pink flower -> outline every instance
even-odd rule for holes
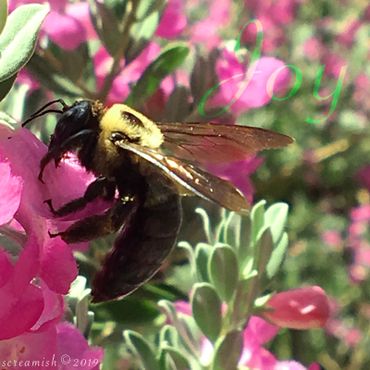
[[[19,72],[16,79],[16,83],[27,86],[28,90],[28,92],[31,92],[40,88],[40,83],[34,78],[32,76],[26,69],[23,69],[19,71]]]
[[[68,323],[61,323],[36,333],[26,333],[11,339],[0,341],[0,355],[1,361],[6,362],[8,367],[13,369],[20,370],[26,367],[32,369],[39,369],[44,368],[48,369],[69,370],[75,369],[88,370],[98,370],[103,357],[103,349],[96,347],[90,347],[81,333],[72,325]]]
[[[256,19],[261,23],[262,27],[263,42],[262,45],[262,51],[267,52],[272,51],[281,45],[285,42],[286,26],[294,21],[300,1],[294,0],[261,1],[251,0],[245,0],[245,8],[250,15],[250,19]],[[256,34],[255,26],[249,25],[243,33],[242,40],[249,43],[252,42],[255,46]]]
[[[92,25],[89,14],[89,6],[87,2],[82,2],[71,4],[64,0],[50,0],[49,2],[51,10],[43,23],[42,28],[43,33],[47,35],[55,44],[66,50],[74,50],[81,44],[89,39],[97,38]],[[14,0],[10,2],[10,8],[11,10],[20,5],[26,3],[45,3],[41,0],[29,1],[16,1]]]
[[[287,87],[290,79],[290,73],[282,61],[271,57],[263,57],[254,62],[248,67],[239,61],[235,53],[229,51],[224,49],[216,64],[216,70],[219,80],[219,87],[215,95],[209,103],[213,106],[229,107],[233,114],[238,115],[252,108],[260,107],[265,105],[271,100],[273,96],[282,91]]]
[[[232,182],[244,195],[247,199],[250,204],[253,200],[254,188],[252,182],[250,178],[253,173],[258,169],[263,162],[263,159],[258,157],[251,157],[253,158],[248,158],[242,161],[239,161],[228,164],[222,165],[212,165],[209,169],[212,173],[217,175]]]
[[[11,264],[9,256],[4,250],[0,249],[0,282],[1,280],[0,295],[1,302],[0,309],[0,323],[1,329],[0,336],[0,340],[11,338],[19,335],[30,330],[35,323],[39,320],[44,308],[43,294],[41,288],[31,282],[33,275],[33,269],[26,265],[35,263],[34,254],[30,247],[24,250],[15,266]],[[26,311],[24,307],[28,307]]]
[[[184,4],[183,0],[170,0],[167,5],[162,15],[161,20],[156,31],[156,35],[168,39],[172,39],[178,37],[182,33],[185,28],[187,24],[187,19],[184,13],[185,13]]]
[[[322,237],[323,242],[329,246],[330,247],[336,249],[343,243],[342,238],[339,232],[335,230],[327,230],[323,232],[321,237]]]
[[[27,245],[23,250],[15,265],[13,266],[6,252],[0,249],[0,267],[1,275],[0,279],[1,283],[0,290],[1,303],[0,308],[0,324],[1,328],[0,339],[8,339],[22,334],[26,332],[34,332],[45,329],[60,320],[64,310],[63,301],[61,296],[49,290],[47,286],[41,281],[32,280],[34,275],[34,270],[32,266],[37,265],[37,251],[34,245]]]
[[[370,204],[365,204],[353,209],[352,209],[350,214],[351,222],[348,228],[348,245],[352,253],[352,262],[349,268],[349,274],[350,278],[353,283],[359,283],[366,280],[369,274],[370,260],[370,244],[367,238],[367,232],[370,219]]]
[[[9,162],[0,162],[0,225],[10,222],[14,215],[18,209],[20,204],[23,186],[23,182],[21,177],[12,175],[10,166]]]
[[[324,326],[330,315],[330,307],[328,298],[323,290],[317,286],[310,286],[312,287],[307,287],[290,290],[273,295],[265,305],[266,311],[263,312],[263,317],[270,321],[270,322],[279,326],[295,329],[307,329],[320,327]]]
[[[370,165],[366,165],[359,170],[357,174],[357,178],[358,178],[362,186],[363,186],[370,191]],[[370,83],[369,86],[370,88]]]
[[[210,1],[207,3],[208,7],[207,12],[208,16],[205,18],[195,23],[189,27],[190,39],[192,43],[205,45],[207,49],[210,49],[219,46],[222,41],[219,35],[220,29],[228,24],[230,20],[230,14],[231,0],[223,0],[221,1]],[[204,3],[200,2],[196,2],[193,6],[197,6],[201,5],[204,6]]]
[[[347,325],[343,320],[337,319],[330,319],[325,326],[326,331],[330,334],[336,337],[344,342],[347,346],[351,347],[355,347],[361,340],[363,336],[360,330],[351,326]]]
[[[312,60],[321,60],[326,51],[325,47],[320,40],[316,37],[311,37],[304,42],[303,47],[303,52],[307,59]]]
[[[3,222],[9,222],[1,227],[9,234],[24,235],[25,242],[21,242],[23,249],[15,268],[19,270],[23,280],[16,275],[17,284],[24,280],[23,286],[34,278],[41,278],[52,291],[61,294],[66,294],[71,283],[77,275],[77,269],[71,247],[59,238],[51,239],[48,232],[64,228],[72,221],[78,219],[79,213],[69,216],[68,220],[56,220],[43,202],[47,199],[52,199],[56,207],[83,194],[87,185],[94,178],[70,160],[65,158],[57,170],[51,165],[46,168],[44,174],[44,184],[37,179],[39,171],[41,158],[46,152],[46,146],[42,143],[27,129],[12,130],[0,124],[0,167],[5,194],[1,204],[0,213]],[[93,203],[85,212],[95,213],[105,208],[107,204]],[[23,262],[23,254],[28,255],[29,262]],[[9,293],[17,294],[15,289],[10,289]]]
[[[57,357],[61,359],[67,354],[71,359],[78,359],[81,369],[86,370],[91,370],[89,369],[97,370],[101,367],[98,365],[102,362],[103,356],[103,350],[98,347],[90,347],[81,332],[78,331],[72,324],[66,323],[61,323],[56,326],[57,350]],[[66,370],[72,370],[77,367],[71,362],[66,365],[62,366],[61,369]]]
[[[352,47],[354,40],[358,30],[359,30],[362,25],[362,21],[356,19],[351,22],[347,23],[345,26],[345,30],[339,34],[338,34],[336,38],[337,42],[348,48]]]
[[[252,23],[247,26],[244,30],[242,36],[242,41],[248,46],[252,48],[258,48],[257,43],[258,37],[262,37],[262,44],[261,51],[268,53],[274,51],[278,47],[283,44],[286,40],[286,36],[284,30],[284,28],[276,24],[267,14],[262,14],[256,19],[259,23],[259,27]],[[257,38],[257,31],[259,34]]]
[[[353,99],[357,106],[358,107],[365,112],[370,112],[370,76],[369,76],[365,73],[361,73],[355,78],[354,85]]]
[[[80,21],[76,18],[60,12],[52,10],[46,18],[43,24],[42,28],[47,36],[56,44],[62,48],[66,50],[74,50],[87,39],[86,31]]]
[[[259,18],[263,14],[267,14],[276,23],[282,25],[293,22],[294,20],[298,5],[300,1],[294,0],[285,0],[267,1],[249,0],[245,0],[245,9],[253,13],[254,18]]]
[[[323,58],[323,64],[325,64],[325,74],[332,77],[337,78],[339,77],[340,72],[347,64],[346,60],[343,59],[343,58],[336,54],[331,52],[327,52],[325,56]]]

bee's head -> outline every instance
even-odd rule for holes
[[[61,150],[66,151],[73,150],[79,147],[86,137],[96,133],[99,127],[98,116],[98,112],[96,108],[96,105],[101,103],[89,101],[89,100],[76,101],[73,105],[63,107],[62,115],[58,120],[53,134],[52,134],[49,146],[49,151],[59,151]]]
[[[51,139],[48,147],[48,151],[41,161],[39,179],[42,180],[42,174],[45,167],[52,159],[57,166],[65,153],[69,151],[77,150],[97,136],[99,131],[99,117],[104,108],[101,102],[86,100],[77,101],[70,106],[66,105],[62,100],[58,100],[49,103],[31,116],[28,120],[23,123],[23,126],[32,120],[43,115],[51,112],[56,113],[60,113],[61,115],[57,122],[54,132],[51,136]],[[56,102],[62,104],[62,109],[45,109]]]
[[[109,137],[114,137],[119,138],[129,144],[135,144],[155,149],[159,148],[163,141],[163,135],[157,125],[147,117],[141,113],[126,105],[122,104],[115,104],[102,113],[100,124],[100,129]]]

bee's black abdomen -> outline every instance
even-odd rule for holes
[[[102,270],[96,274],[93,284],[93,302],[97,302],[109,300],[124,296],[135,290],[156,273],[165,259],[174,247],[181,222],[181,208],[179,195],[167,189],[166,193],[156,202],[152,199],[137,208],[136,212],[132,214],[118,236],[112,249],[106,257]]]

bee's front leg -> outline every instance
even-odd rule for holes
[[[109,201],[114,199],[115,191],[116,187],[115,184],[104,177],[99,177],[88,186],[83,196],[80,198],[75,199],[65,204],[61,207],[55,210],[50,199],[43,201],[48,205],[50,210],[55,216],[62,217],[82,209],[90,202],[99,197]]]
[[[54,233],[48,233],[51,238],[59,236],[67,243],[74,243],[88,241],[111,234],[112,233],[118,231],[130,215],[134,213],[138,206],[138,203],[135,197],[129,197],[117,200],[113,207],[104,213],[105,214],[91,216],[80,220],[74,223],[65,230],[65,231],[53,234]]]

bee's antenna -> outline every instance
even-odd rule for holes
[[[67,104],[61,99],[58,99],[51,101],[46,104],[31,115],[27,120],[22,123],[22,127],[23,127],[28,123],[35,119],[48,113],[59,113],[61,114],[65,112],[65,110],[69,108]],[[55,103],[59,103],[62,105],[62,109],[58,110],[57,109],[53,109],[45,110],[46,108]]]

